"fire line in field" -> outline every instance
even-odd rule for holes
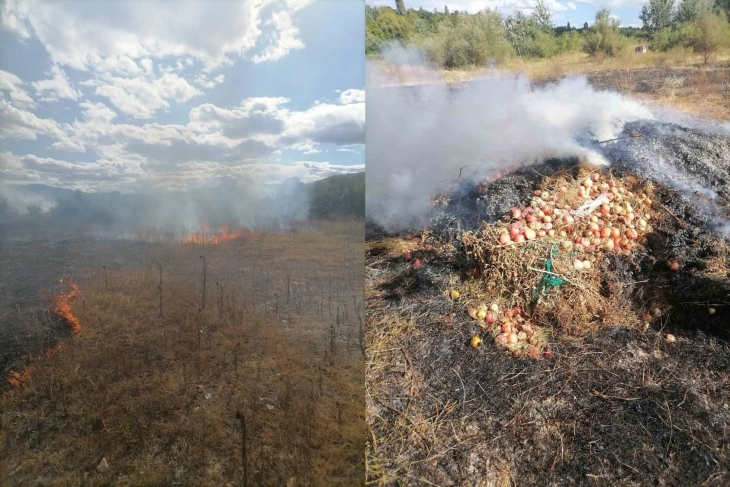
[[[54,313],[63,318],[70,324],[71,332],[76,334],[81,328],[80,321],[73,313],[71,307],[71,301],[78,296],[79,292],[78,285],[71,283],[71,289],[66,293],[62,293],[54,297]]]
[[[217,233],[211,233],[208,225],[204,223],[200,232],[191,233],[184,239],[184,243],[214,244],[218,244],[238,239],[250,235],[250,232],[244,229],[229,230],[231,229],[228,225],[222,226]]]

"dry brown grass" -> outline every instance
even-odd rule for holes
[[[364,477],[364,438],[362,330],[362,223],[342,222],[295,234],[263,234],[252,240],[218,245],[159,245],[151,252],[149,265],[111,269],[88,269],[73,275],[81,293],[72,306],[82,328],[51,358],[34,359],[26,366],[26,385],[6,392],[0,402],[0,485],[235,485],[243,482],[241,412],[245,420],[248,485],[361,485]],[[201,253],[208,260],[206,308],[201,307]],[[162,299],[163,313],[159,313],[159,270],[153,262],[163,263]],[[104,457],[110,468],[104,473],[96,468]],[[287,282],[292,287],[287,305]]]
[[[567,75],[576,74],[586,75],[595,87],[602,89],[613,89],[658,104],[672,107],[696,115],[720,121],[730,120],[730,103],[727,98],[730,91],[730,51],[723,51],[716,55],[708,65],[703,64],[701,57],[685,49],[679,48],[666,52],[651,52],[644,54],[629,52],[617,57],[593,58],[583,53],[571,53],[544,60],[532,59],[525,61],[523,66],[517,59],[505,68],[512,73],[526,73],[529,78],[538,83],[557,80]]]
[[[572,281],[551,290],[539,303],[533,298],[532,289],[541,277],[539,270],[552,249],[548,239],[512,247],[497,245],[502,223],[486,224],[476,235],[437,230],[437,223],[418,237],[404,236],[368,242],[366,285],[367,308],[366,397],[368,436],[367,476],[369,485],[654,485],[726,485],[729,460],[727,445],[730,419],[726,405],[730,396],[730,346],[716,337],[677,328],[677,302],[667,291],[681,273],[672,273],[664,262],[682,251],[669,243],[679,224],[667,206],[671,197],[658,187],[648,188],[632,176],[617,177],[631,192],[654,191],[651,228],[646,246],[637,245],[631,254],[606,254],[591,272],[558,271]],[[544,361],[518,356],[486,339],[478,350],[469,345],[473,335],[485,336],[485,326],[470,315],[469,308],[497,302],[500,309],[530,301],[530,319],[540,323],[553,353]],[[540,179],[532,189],[551,190],[565,183],[572,191],[581,175],[579,168]],[[726,281],[728,266],[727,253],[722,251],[712,263],[711,273]],[[409,249],[425,263],[417,269],[402,256]],[[661,311],[639,328],[642,314],[657,307]],[[677,334],[676,343],[665,340],[667,330]],[[570,260],[559,254],[553,262],[568,265]],[[455,300],[449,291],[454,288],[462,293]],[[697,311],[708,305],[698,298]]]

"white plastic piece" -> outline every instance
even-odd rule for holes
[[[607,193],[603,193],[594,200],[588,201],[576,209],[571,212],[574,216],[580,217],[584,217],[590,214],[597,208],[603,204],[609,201]]]

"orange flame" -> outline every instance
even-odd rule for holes
[[[28,379],[28,372],[29,371],[25,370],[21,373],[11,370],[10,369],[7,379],[9,384],[13,387],[18,388],[25,384]]]
[[[244,229],[230,230],[229,226],[223,226],[219,229],[217,234],[211,234],[208,225],[204,223],[200,232],[190,234],[184,239],[184,243],[213,244],[218,244],[241,238],[250,235],[250,233]]]
[[[78,286],[72,283],[70,291],[67,293],[54,296],[54,300],[55,306],[54,313],[63,318],[70,324],[72,334],[80,331],[81,327],[79,320],[72,312],[70,301],[78,296],[79,292]]]

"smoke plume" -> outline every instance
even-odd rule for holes
[[[617,137],[626,121],[655,118],[645,105],[616,93],[594,91],[585,78],[573,77],[542,88],[531,88],[526,78],[518,76],[488,78],[451,87],[442,82],[404,87],[381,87],[383,76],[378,66],[368,65],[367,116],[367,215],[388,228],[411,224],[427,211],[430,197],[447,181],[462,178],[485,178],[501,170],[534,163],[552,157],[578,157],[593,165],[609,164],[597,142]]]

